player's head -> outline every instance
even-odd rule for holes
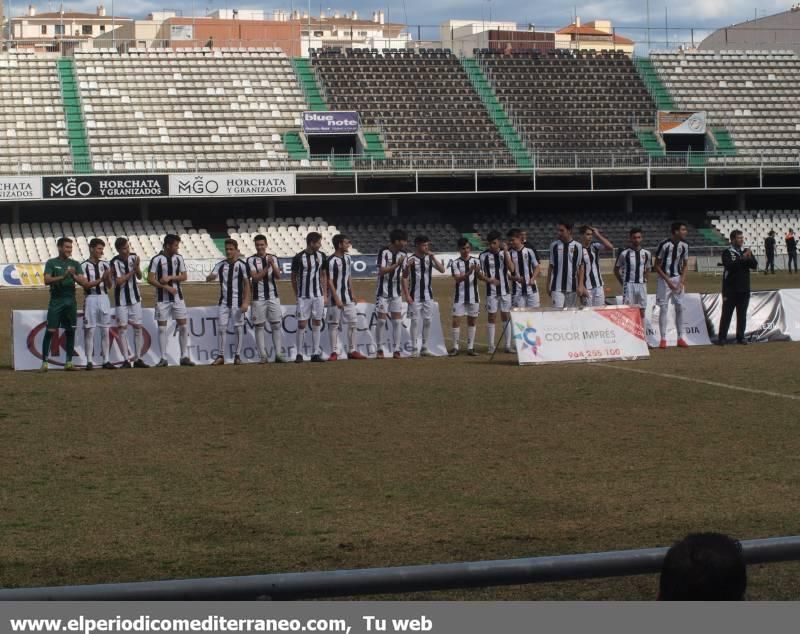
[[[774,237],[775,233],[773,230],[770,230],[768,234],[768,236],[773,237]]]
[[[670,228],[671,234],[673,239],[685,240],[688,234],[688,228],[685,222],[677,221],[672,223]]]
[[[177,254],[180,246],[180,236],[173,234],[167,234],[164,239],[163,246],[163,251],[165,255],[170,256]]]
[[[643,238],[643,233],[641,227],[632,227],[629,232],[629,235],[631,247],[638,250],[640,248]]]
[[[390,232],[389,236],[389,240],[392,247],[397,250],[402,250],[406,247],[408,240],[408,236],[407,232],[401,229],[395,229]]]
[[[740,247],[744,244],[744,238],[742,230],[733,230],[730,234],[730,240],[731,244],[735,246]]]
[[[127,257],[130,253],[130,244],[127,238],[123,237],[118,237],[115,241],[114,246],[119,255],[123,257]]]
[[[232,262],[238,258],[238,242],[231,238],[229,238],[224,241],[225,255],[228,261]]]
[[[592,227],[588,225],[581,225],[578,230],[581,241],[583,245],[588,247],[591,243],[594,236],[594,232]]]
[[[72,253],[73,245],[73,239],[66,237],[60,237],[57,241],[57,245],[59,256],[63,258],[67,258],[71,257]]]
[[[741,545],[738,541],[726,535],[718,533],[697,533],[688,535],[670,548],[663,562],[659,585],[659,599],[667,601],[739,601],[744,599],[747,583],[747,575]]]
[[[337,234],[333,236],[332,241],[334,248],[337,252],[347,253],[351,247],[351,242],[350,238],[346,235],[342,234]]]
[[[254,238],[254,244],[256,252],[259,257],[263,257],[266,255],[268,242],[266,237],[262,234],[257,234]]]
[[[457,247],[459,252],[461,256],[465,258],[469,256],[471,252],[471,244],[467,238],[463,237],[458,239],[457,243]]]
[[[420,255],[424,255],[428,253],[430,249],[430,238],[426,235],[417,235],[414,240],[415,250]]]
[[[489,250],[494,253],[498,253],[502,249],[501,238],[501,233],[496,230],[492,230],[487,234],[486,239]]]
[[[511,228],[507,233],[507,237],[512,248],[516,250],[521,249],[524,244],[525,238],[526,233],[518,228]]]
[[[98,260],[102,258],[104,253],[105,243],[102,239],[98,238],[93,238],[89,243],[89,249],[91,257]]]
[[[307,249],[313,252],[319,251],[320,247],[321,249],[322,238],[321,234],[317,232],[311,232],[307,234],[306,239]]]
[[[559,240],[565,242],[569,242],[572,238],[572,231],[573,225],[570,221],[562,219],[558,221],[557,226],[558,236]]]

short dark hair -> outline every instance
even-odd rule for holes
[[[564,219],[560,219],[557,223],[558,225],[563,226],[568,229],[566,230],[572,231],[573,227],[573,223],[571,221]]]
[[[741,544],[736,540],[724,534],[709,532],[690,534],[670,548],[664,559],[659,584],[659,596],[660,600],[681,601],[736,601],[744,599],[747,583],[746,567],[742,552]]]
[[[426,235],[422,234],[424,235],[417,235],[414,240],[414,244],[417,245],[428,243],[430,242],[430,238]]]
[[[262,234],[257,234],[253,239],[254,243],[260,241],[268,242],[267,237]]]
[[[224,240],[224,244],[225,246],[230,245],[234,246],[233,247],[238,249],[238,243],[235,239],[229,238],[228,238]]]
[[[92,249],[97,246],[105,246],[105,242],[102,239],[98,238],[94,238],[90,240],[89,244],[89,248]]]
[[[486,241],[490,243],[501,238],[501,234],[499,231],[495,230],[491,230],[487,235],[486,237]]]
[[[737,229],[730,232],[730,240],[731,242],[737,237],[740,235],[743,235],[743,231]]]
[[[332,241],[333,245],[335,249],[338,249],[340,245],[344,240],[348,240],[349,238],[347,235],[343,234],[337,234],[333,236]]]
[[[518,228],[511,228],[507,233],[507,237],[510,238],[521,238],[522,236],[522,230]]]
[[[115,247],[118,251],[124,247],[128,242],[128,239],[125,237],[118,237],[115,241],[114,245]]]
[[[589,230],[592,230],[592,227],[588,225],[584,224],[579,227],[578,231],[581,235],[582,234]]]
[[[180,237],[175,234],[167,234],[164,239],[163,243],[165,247],[171,245],[175,243],[180,243]]]
[[[457,240],[457,245],[459,249],[471,243],[469,241],[466,237],[462,237]]]
[[[629,236],[632,236],[637,233],[643,233],[642,228],[637,226],[631,228],[629,232]]]
[[[393,243],[397,241],[408,240],[408,235],[406,231],[401,229],[395,229],[390,232],[389,237],[389,241]]]
[[[312,242],[316,242],[322,240],[322,236],[320,233],[316,232],[309,232],[306,237],[306,242],[309,246]]]
[[[676,221],[671,224],[670,229],[673,234],[678,231],[679,231],[681,227],[686,226],[687,226],[685,222],[680,221]]]
[[[66,237],[60,237],[57,241],[57,247],[61,247],[62,246],[66,243],[68,243],[72,244],[73,242],[72,238]]]

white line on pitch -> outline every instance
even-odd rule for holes
[[[794,395],[727,384],[719,382],[678,375],[650,371],[627,367],[614,363],[609,363],[602,366],[619,370],[677,380],[701,384],[749,393],[783,398],[800,401],[800,396]],[[598,363],[596,367],[601,367]]]

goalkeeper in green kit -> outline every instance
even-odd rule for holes
[[[66,335],[66,357],[65,370],[75,370],[72,361],[74,353],[76,323],[77,319],[77,306],[75,294],[75,286],[76,282],[85,288],[87,281],[80,273],[80,263],[71,259],[73,244],[70,238],[63,237],[58,239],[57,244],[59,256],[47,261],[44,270],[44,283],[50,287],[50,297],[47,316],[47,328],[45,332],[42,349],[42,361],[41,371],[48,371],[48,360],[52,339],[58,328],[64,328]]]

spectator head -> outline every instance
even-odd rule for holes
[[[746,568],[740,543],[731,537],[718,533],[695,533],[688,535],[681,541],[673,545],[666,554],[662,568],[659,585],[659,599],[666,601],[738,601],[744,599],[747,582]]]

